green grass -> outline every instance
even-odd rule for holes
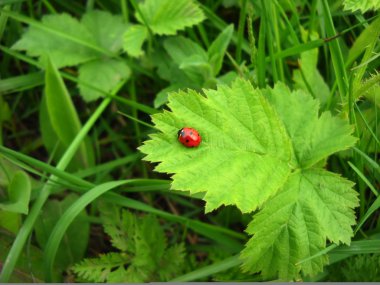
[[[44,282],[64,282],[67,275],[76,282],[83,281],[69,267],[91,256],[115,251],[99,217],[99,203],[107,202],[129,210],[137,217],[152,214],[158,218],[170,246],[185,244],[184,259],[180,275],[168,279],[175,281],[278,281],[276,274],[270,277],[258,272],[242,272],[241,265],[245,263],[239,256],[250,237],[245,231],[253,213],[242,213],[234,206],[223,206],[206,215],[204,201],[208,201],[207,192],[192,194],[171,187],[172,176],[154,171],[156,165],[143,160],[144,156],[138,149],[158,129],[150,116],[168,110],[167,105],[155,108],[156,95],[166,88],[186,90],[192,89],[203,94],[202,88],[216,89],[217,84],[229,84],[239,76],[249,80],[253,86],[263,89],[282,82],[292,90],[297,86],[316,98],[327,98],[321,108],[350,123],[358,140],[353,148],[336,153],[312,166],[323,167],[352,181],[361,202],[354,210],[357,224],[352,226],[352,240],[350,245],[337,244],[329,241],[326,248],[316,254],[298,260],[297,265],[309,264],[310,260],[328,257],[332,263],[312,277],[303,273],[291,279],[298,281],[380,281],[380,275],[368,274],[370,280],[365,280],[364,270],[374,270],[379,255],[380,225],[378,220],[380,167],[378,162],[380,145],[379,135],[380,77],[378,73],[380,65],[380,17],[375,7],[371,10],[346,11],[340,1],[315,0],[311,1],[212,1],[180,0],[173,9],[169,1],[162,1],[167,7],[161,10],[156,1],[92,0],[71,3],[55,0],[32,1],[14,0],[0,0],[0,205],[7,204],[14,198],[9,191],[27,191],[31,188],[28,214],[18,207],[4,207],[0,212],[0,248],[8,248],[7,240],[1,235],[13,237],[8,252],[0,253],[0,282],[30,280],[31,275]],[[83,211],[88,214],[88,245],[69,245],[84,253],[65,267],[60,254],[61,241]],[[46,246],[39,243],[37,225],[50,201],[64,201],[72,192],[79,196],[55,223],[54,230],[46,228],[49,239]],[[135,58],[128,55],[129,43],[123,42],[123,34],[130,24],[147,26],[147,35],[141,47],[143,55]],[[96,77],[89,82],[80,79],[81,67],[94,62],[114,62],[110,70],[91,70]],[[329,94],[318,94],[319,86],[311,86],[308,81],[317,71],[328,88]],[[300,66],[301,54],[305,55],[317,49],[319,53],[314,65]],[[48,14],[57,16],[63,13],[73,16],[72,23],[62,23],[60,18],[53,18],[48,26],[41,19]],[[179,35],[193,42],[171,44],[177,51],[167,50],[167,39]],[[225,35],[216,48],[212,43],[231,24],[235,25],[231,38]],[[161,281],[157,274],[144,278],[132,271],[127,277],[136,280]],[[85,89],[98,93],[100,97],[90,101],[85,93]],[[357,275],[335,269],[344,266],[357,270]],[[150,13],[140,2],[151,2]],[[73,27],[87,30],[86,34],[78,34]],[[303,85],[292,75],[299,71]],[[23,177],[19,184],[11,183],[14,177]],[[205,173],[217,182],[218,178],[205,169]],[[39,270],[28,268],[27,263],[34,263]],[[217,67],[219,58],[223,61],[221,70]],[[318,34],[319,38],[311,39],[311,32]],[[175,13],[182,13],[178,20]],[[179,118],[174,116],[173,125]],[[64,66],[65,60],[72,63]]]

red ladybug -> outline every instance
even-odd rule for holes
[[[178,139],[184,146],[189,147],[198,147],[201,142],[201,137],[198,132],[195,129],[191,128],[185,127],[178,131]]]

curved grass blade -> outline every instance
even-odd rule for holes
[[[51,282],[52,280],[54,262],[57,251],[60,243],[67,229],[73,221],[83,210],[87,206],[97,198],[103,194],[119,186],[133,182],[133,180],[125,180],[121,181],[117,181],[107,182],[103,184],[97,186],[93,188],[80,197],[79,199],[70,206],[62,216],[52,231],[45,248],[44,254],[45,266],[45,274],[46,282]]]

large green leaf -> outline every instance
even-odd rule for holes
[[[222,205],[236,204],[243,212],[249,212],[254,210],[276,193],[286,180],[291,170],[289,163],[291,156],[291,145],[283,125],[273,109],[264,98],[259,90],[255,90],[247,81],[238,80],[230,87],[220,85],[217,91],[205,90],[206,98],[193,91],[174,93],[169,96],[169,106],[172,111],[154,115],[152,119],[160,133],[152,135],[152,140],[146,142],[139,150],[147,154],[146,160],[154,162],[162,162],[156,167],[156,171],[174,173],[172,188],[180,190],[188,190],[192,193],[205,192],[206,210],[210,211]],[[194,127],[201,134],[203,141],[197,149],[187,149],[177,141],[177,131],[185,126]]]
[[[161,1],[153,0],[146,0],[140,5],[140,10],[143,15],[143,19],[140,14],[135,14],[141,24],[145,24],[145,22],[154,33],[160,35],[175,35],[178,30],[183,30],[184,28],[192,26],[199,23],[205,19],[205,16],[200,8],[191,0],[159,0]]]
[[[305,274],[314,274],[321,270],[326,261],[326,257],[321,257],[298,265],[298,262],[313,255],[326,247],[326,238],[335,243],[343,242],[348,244],[353,233],[351,227],[355,222],[353,209],[358,203],[352,183],[319,167],[326,158],[335,152],[352,146],[356,140],[351,134],[353,130],[344,120],[334,117],[327,111],[319,115],[318,101],[302,90],[291,92],[284,84],[279,83],[272,89],[254,89],[246,80],[238,79],[229,87],[222,85],[216,91],[204,90],[205,97],[193,91],[174,93],[169,96],[169,107],[171,111],[153,115],[155,126],[160,132],[153,135],[140,149],[148,156],[144,159],[158,163],[156,170],[173,174],[172,189],[188,190],[192,193],[205,192],[206,212],[223,205],[234,204],[245,213],[262,207],[247,230],[250,234],[254,234],[243,253],[244,267],[246,271],[255,272],[261,271],[264,276],[289,280],[297,279],[301,270]],[[177,141],[176,132],[184,126],[193,127],[198,130],[203,140],[198,148],[186,148]]]
[[[126,63],[120,60],[106,59],[100,59],[82,64],[79,68],[79,78],[80,82],[79,85],[80,91],[82,96],[85,101],[92,101],[104,96],[104,93],[101,92],[92,88],[86,87],[89,85],[94,86],[105,92],[110,92],[123,80],[127,79],[130,75],[131,72],[130,69]]]
[[[55,32],[48,32],[35,26],[29,27],[22,37],[13,47],[15,49],[22,50],[26,50],[30,56],[42,56],[49,55],[54,63],[57,67],[72,66],[98,57],[99,53],[90,48],[75,41],[73,41],[61,36],[62,33],[69,37],[88,43],[96,44],[93,36],[79,21],[67,14],[60,14],[58,15],[47,15],[42,18],[42,24]]]

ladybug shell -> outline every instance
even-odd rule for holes
[[[186,127],[178,131],[178,139],[184,146],[189,147],[198,147],[201,142],[201,137],[197,131],[195,129]]]

